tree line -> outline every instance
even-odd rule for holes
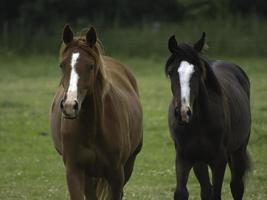
[[[181,21],[187,18],[208,17],[218,17],[226,15],[239,15],[243,16],[256,15],[263,18],[267,17],[267,0],[202,0],[198,1],[192,0],[112,0],[78,0],[74,1],[68,0],[37,0],[33,1],[23,0],[1,0],[0,7],[0,22],[5,23],[3,22],[26,24],[32,27],[38,28],[39,26],[48,25],[58,22],[67,22],[77,23],[90,20],[93,21],[100,21],[106,24],[112,24],[117,23],[121,25],[128,25],[137,24],[141,22],[162,21]]]

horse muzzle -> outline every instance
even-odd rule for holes
[[[176,107],[174,112],[175,112],[174,114],[177,119],[179,124],[182,125],[188,124],[190,121],[192,117],[192,109],[188,106],[184,107],[183,105],[181,108],[181,109],[178,107]]]
[[[79,104],[77,100],[68,100],[62,99],[60,103],[60,107],[64,118],[71,119],[76,119],[78,117],[79,109]]]

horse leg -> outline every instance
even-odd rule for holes
[[[74,166],[67,164],[66,167],[66,171],[68,190],[69,190],[70,198],[72,200],[84,200],[84,176],[85,178],[84,172],[85,171],[81,170],[75,166]]]
[[[112,193],[112,200],[121,200],[123,196],[123,188],[125,180],[124,171],[124,170],[123,166],[120,166],[116,169],[110,170],[109,172],[108,181],[110,185]]]
[[[85,192],[84,190],[85,196],[86,198],[84,199],[89,200],[97,200],[96,191],[96,182],[95,178],[89,177],[87,174],[85,177]]]
[[[230,155],[230,160],[229,164],[231,172],[231,182],[230,184],[232,195],[234,199],[235,200],[242,200],[244,191],[244,180],[247,169],[248,171],[249,165],[249,158],[247,154],[246,150],[247,149],[242,147],[238,150]]]
[[[211,199],[212,191],[212,187],[209,176],[208,168],[207,164],[203,163],[196,163],[193,168],[195,175],[197,178],[200,184],[201,190],[201,200],[209,200]]]
[[[189,194],[186,186],[187,184],[188,178],[192,165],[191,165],[187,162],[181,159],[177,152],[176,154],[176,190],[174,194],[174,200],[188,200]]]
[[[212,163],[211,167],[212,173],[212,177],[213,191],[212,200],[221,200],[221,192],[223,181],[224,176],[227,162],[226,155],[225,153],[220,154],[222,155],[218,155],[218,156],[214,163]]]

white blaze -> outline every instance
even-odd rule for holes
[[[194,71],[194,65],[191,64],[186,61],[182,61],[178,69],[178,73],[180,82],[181,92],[181,103],[182,107],[190,107],[190,80]]]
[[[78,59],[80,54],[78,53],[74,53],[72,54],[71,65],[71,70],[69,86],[67,94],[67,98],[72,97],[72,98],[76,98],[77,100],[77,93],[78,85],[77,87],[79,77],[77,73],[75,65],[76,65]]]

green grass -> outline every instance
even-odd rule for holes
[[[7,200],[25,199],[29,200],[48,199],[54,200],[67,199],[68,195],[65,182],[64,167],[61,159],[54,149],[51,138],[49,127],[49,107],[60,78],[60,73],[56,56],[36,56],[26,57],[10,56],[1,59],[0,75],[0,199]],[[133,58],[121,56],[120,60],[131,67],[138,80],[144,112],[144,146],[137,159],[133,175],[125,189],[125,199],[152,200],[172,199],[175,183],[174,160],[175,152],[167,129],[167,109],[171,94],[168,80],[165,76],[163,68],[165,63],[165,58],[160,57],[142,58]],[[266,123],[267,115],[266,93],[267,85],[266,75],[267,71],[267,58],[250,58],[226,58],[242,65],[251,78],[252,86],[252,110],[253,120],[252,133],[249,148],[253,162],[253,170],[249,173],[245,200],[265,200],[267,196],[267,173],[266,169],[267,163],[266,153],[267,149],[267,127]],[[188,185],[190,193],[190,199],[199,199],[199,186],[194,176],[191,176]],[[229,170],[227,169],[223,190],[223,199],[231,199],[229,187]]]

